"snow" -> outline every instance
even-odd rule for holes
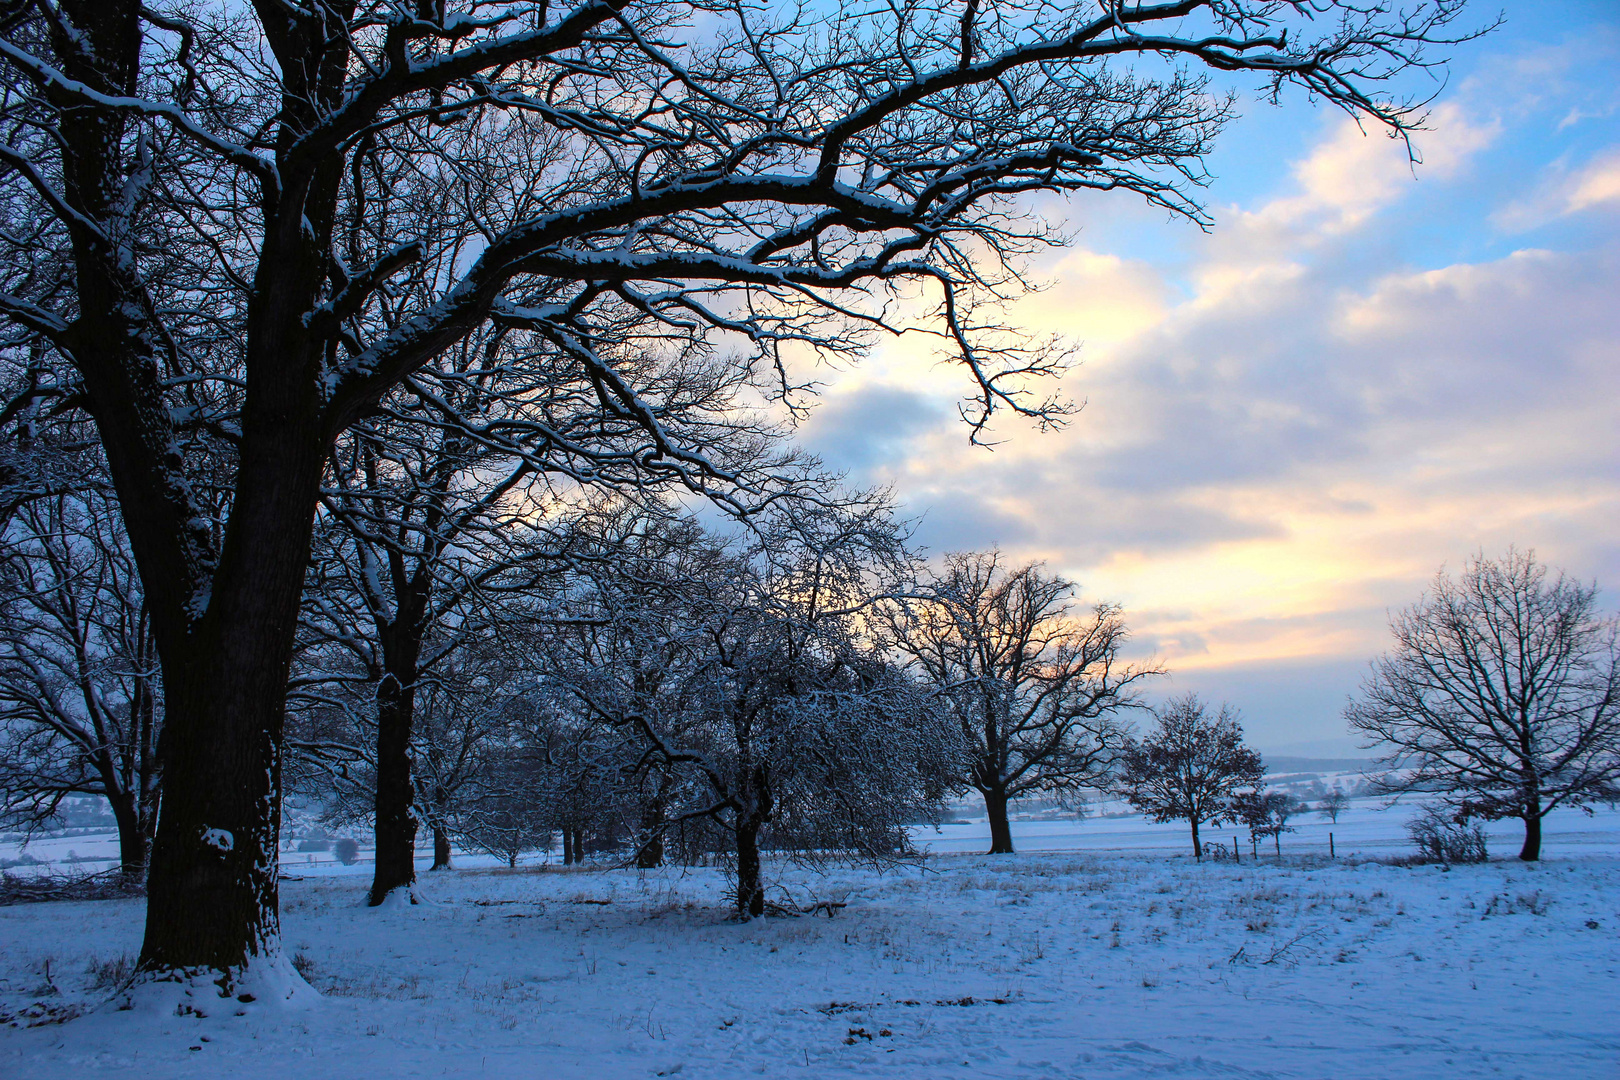
[[[846,900],[836,916],[730,922],[719,872],[480,867],[422,875],[423,904],[363,905],[370,868],[291,859],[283,894],[284,963],[295,965],[324,996],[312,1002],[254,1002],[199,1019],[145,1006],[121,1013],[112,1005],[63,1026],[0,1030],[0,1077],[24,1079],[74,1076],[321,1078],[362,1075],[554,1078],[805,1076],[988,1077],[1599,1077],[1620,1075],[1620,894],[1620,813],[1555,815],[1541,865],[1502,858],[1482,866],[1409,868],[1310,854],[1325,834],[1311,814],[1284,841],[1284,860],[1193,863],[1183,829],[1126,818],[1014,822],[1018,856],[956,853],[984,842],[982,821],[926,832],[937,852],[924,867],[885,872],[843,869],[821,876],[778,868],[779,886],[797,900]],[[90,990],[89,965],[136,952],[142,930],[140,900],[0,907],[0,1008],[39,1000],[45,962],[64,998],[100,1002],[111,992]],[[1339,852],[1403,850],[1404,810],[1379,815],[1358,801],[1333,829]],[[1496,856],[1515,852],[1511,828],[1492,837]]]

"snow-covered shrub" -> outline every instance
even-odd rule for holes
[[[1487,860],[1486,838],[1482,827],[1477,824],[1469,825],[1461,821],[1441,807],[1430,806],[1425,808],[1407,824],[1408,833],[1420,856],[1428,861],[1444,863],[1481,863]]]

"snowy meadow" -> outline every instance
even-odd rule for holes
[[[319,999],[197,1018],[119,1011],[115,980],[140,947],[142,900],[25,904],[0,909],[0,1005],[15,1013],[34,1001],[80,1001],[94,1011],[62,1026],[0,1029],[0,1076],[22,1079],[70,1076],[311,1078],[378,1072],[397,1077],[903,1076],[908,1077],[1605,1077],[1620,1071],[1620,1037],[1612,1003],[1620,997],[1620,815],[1561,814],[1549,826],[1546,861],[1533,866],[1498,857],[1485,865],[1400,867],[1372,860],[1402,853],[1404,810],[1381,812],[1359,801],[1338,824],[1304,819],[1275,856],[1194,863],[1181,830],[1128,816],[1015,821],[1020,854],[983,857],[984,821],[944,825],[918,838],[934,849],[925,865],[883,873],[846,869],[820,875],[777,866],[773,896],[830,903],[833,914],[735,921],[719,870],[640,871],[534,863],[512,870],[460,856],[457,871],[423,875],[424,904],[365,907],[368,868],[289,857],[282,915],[286,947]],[[1493,851],[1512,851],[1512,827],[1492,831]],[[33,852],[90,844],[82,837],[30,845]],[[1331,828],[1340,858],[1325,858]]]

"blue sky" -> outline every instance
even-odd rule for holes
[[[1061,389],[1087,405],[1065,431],[1043,434],[1004,420],[994,452],[970,447],[954,412],[963,381],[901,338],[852,370],[826,373],[822,404],[802,430],[807,443],[861,483],[888,483],[922,523],[918,537],[934,551],[997,545],[1016,556],[1040,559],[1081,584],[1084,596],[1125,603],[1138,646],[1174,672],[1164,691],[1194,690],[1238,705],[1262,748],[1349,748],[1339,713],[1370,659],[1385,648],[1388,612],[1413,602],[1438,569],[1517,543],[1578,577],[1603,583],[1610,610],[1620,595],[1620,53],[1620,9],[1612,3],[1509,3],[1502,29],[1457,51],[1412,169],[1400,145],[1298,99],[1249,105],[1210,159],[1210,234],[1115,195],[1058,206],[1075,240],[1039,264],[1051,287],[1012,309],[1021,324],[1082,342],[1081,360]]]

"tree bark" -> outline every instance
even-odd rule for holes
[[[581,826],[574,829],[572,833],[573,845],[573,860],[576,865],[584,861],[584,828]]]
[[[1539,860],[1542,838],[1542,816],[1538,813],[1528,813],[1523,816],[1526,834],[1519,857],[1522,861],[1531,862]]]
[[[120,854],[120,871],[125,876],[138,876],[144,874],[149,856],[150,840],[146,823],[136,809],[136,797],[128,792],[122,792],[109,798],[118,831]]]
[[[449,837],[443,826],[435,822],[432,827],[434,850],[434,858],[430,871],[446,870],[451,869],[451,847]]]
[[[655,797],[644,804],[640,821],[641,838],[637,846],[636,867],[642,869],[652,869],[663,865],[664,859],[663,829],[667,815],[663,800]]]
[[[747,918],[758,917],[764,915],[764,895],[761,883],[761,862],[758,839],[762,821],[750,818],[740,822],[736,833],[737,855],[737,910],[739,915]]]
[[[1194,817],[1189,819],[1191,827],[1191,835],[1194,852],[1196,860],[1201,861],[1203,850],[1201,844],[1199,832],[1199,821]]]
[[[1007,854],[1014,853],[1014,848],[1010,833],[1010,826],[1008,816],[1008,798],[1004,790],[991,789],[982,791],[991,835],[991,844],[988,854]]]
[[[396,889],[411,889],[415,883],[415,839],[419,824],[415,812],[415,792],[412,780],[411,742],[414,719],[414,700],[423,631],[419,590],[412,587],[397,591],[401,600],[392,623],[382,627],[379,636],[387,669],[377,689],[377,784],[374,804],[376,857],[368,904],[377,906]]]
[[[166,698],[162,808],[149,871],[146,935],[139,964],[147,971],[206,968],[229,972],[256,958],[279,953],[278,853],[285,698],[328,432],[313,378],[251,379],[244,406],[236,495],[215,569],[202,600],[207,607],[181,640],[157,627]],[[249,371],[297,370],[309,351],[301,318],[322,268],[319,253],[303,249],[301,231],[279,245],[286,257],[267,252],[259,269],[248,327]]]
[[[189,664],[166,662],[166,747],[162,811],[151,851],[145,933],[139,966],[150,972],[206,968],[228,973],[244,967],[251,959],[279,953],[278,878],[282,728],[287,671],[299,588],[255,590],[242,587],[245,611],[233,619],[219,619],[218,644]],[[262,602],[277,599],[292,602],[282,605]]]

